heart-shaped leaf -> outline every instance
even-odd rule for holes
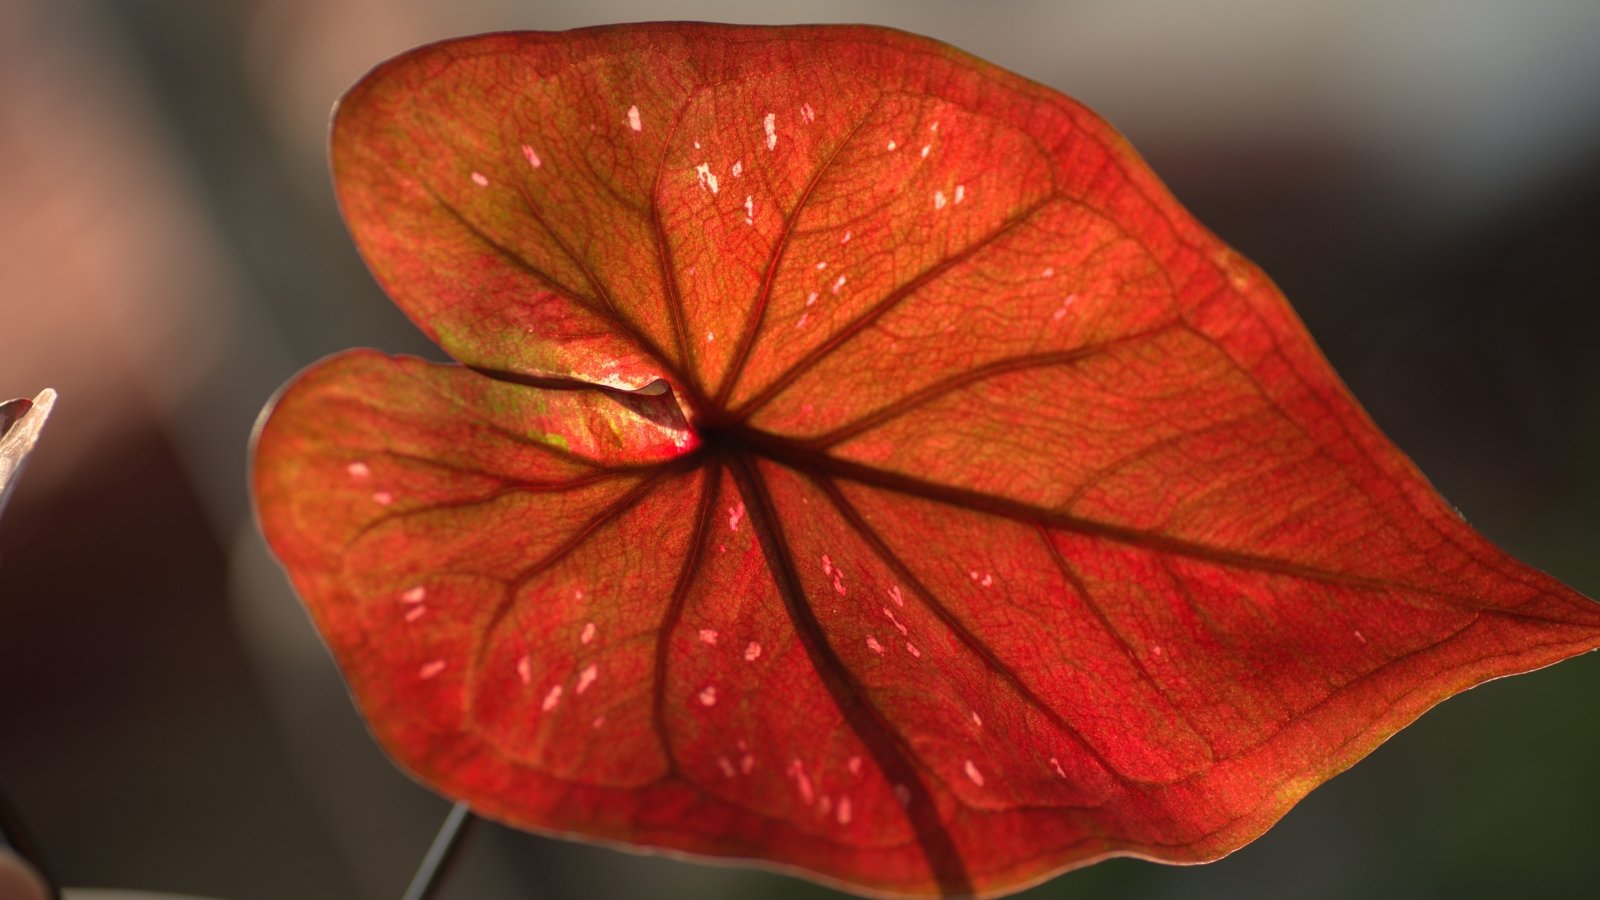
[[[1255,838],[1300,798],[1443,698],[1487,679],[1542,666],[1600,644],[1600,607],[1507,557],[1466,526],[1358,408],[1269,280],[1190,219],[1112,128],[1069,99],[932,41],[878,29],[663,25],[472,38],[425,47],[379,67],[342,101],[333,130],[337,193],[361,253],[394,299],[461,367],[355,351],[314,365],[286,389],[260,431],[254,479],[261,520],[384,747],[415,777],[484,814],[522,827],[718,856],[754,857],[869,892],[997,894],[1114,853],[1181,862],[1214,859]]]

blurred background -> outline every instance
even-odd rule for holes
[[[1370,413],[1482,532],[1590,596],[1600,592],[1600,5],[1590,0],[1487,3],[1411,0],[1286,3],[1280,0],[790,3],[456,0],[0,0],[0,396],[60,390],[55,416],[0,528],[0,782],[66,884],[189,892],[230,900],[398,897],[447,807],[396,772],[365,735],[324,652],[249,520],[244,455],[252,418],[279,383],[317,357],[355,344],[438,356],[373,286],[342,230],[325,170],[325,131],[331,102],[375,62],[422,42],[471,32],[665,18],[758,22],[874,21],[940,38],[1084,100],[1122,129],[1197,216],[1275,277]],[[1600,656],[1591,655],[1533,676],[1497,682],[1449,702],[1306,800],[1267,836],[1222,862],[1196,869],[1117,860],[1045,884],[1025,897],[1591,897],[1600,871]],[[822,898],[831,892],[779,876],[635,856],[479,827],[442,898]]]

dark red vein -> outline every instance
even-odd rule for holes
[[[403,369],[399,373],[410,378],[442,401],[456,409],[482,429],[515,444],[535,450],[565,462],[609,472],[623,472],[644,469],[648,465],[630,465],[616,466],[604,465],[581,456],[571,451],[508,429],[484,415],[480,407],[469,404],[441,390],[440,386],[417,372]],[[371,405],[368,397],[355,397],[354,402],[363,407]],[[460,368],[485,374],[484,370],[466,366]],[[587,386],[599,390],[606,390],[593,386]],[[494,380],[509,380],[501,377]]]
[[[1111,524],[968,489],[940,484],[811,451],[792,442],[747,427],[733,432],[757,454],[810,475],[824,475],[912,497],[1029,524],[1039,524],[1148,551],[1194,559],[1214,565],[1374,591],[1404,591],[1427,596],[1472,610],[1567,625],[1569,621],[1481,603],[1473,597],[1435,588],[1335,572],[1285,560],[1221,548],[1152,531]]]
[[[795,227],[809,200],[825,174],[832,168],[842,153],[881,105],[881,98],[861,118],[838,143],[825,161],[816,169],[785,221],[781,232],[768,259],[756,297],[752,304],[746,327],[713,400],[713,408],[721,408],[737,385],[760,331],[781,264],[790,246]]]
[[[663,288],[663,297],[676,341],[683,384],[698,396],[703,396],[705,388],[690,350],[693,345],[689,339],[676,267],[673,261],[671,246],[662,217],[661,194],[667,158],[690,101],[686,101],[679,109],[663,143],[651,190],[649,206],[649,222],[656,244],[658,265]]]
[[[824,449],[882,425],[917,408],[962,388],[990,378],[1028,369],[1070,365],[1101,354],[1121,345],[1149,338],[1174,327],[1169,324],[1112,340],[1068,350],[1046,352],[1003,358],[942,379],[833,430],[801,442],[808,447]]]
[[[430,194],[442,208],[476,239],[493,250],[513,266],[527,274],[542,281],[556,292],[594,313],[611,320],[623,334],[652,356],[671,376],[683,384],[690,385],[677,364],[665,354],[664,350],[630,320],[601,306],[600,300],[576,290],[532,263],[519,253],[499,241],[471,222],[458,210],[430,190]]]
[[[1069,564],[1051,538],[1047,528],[1037,525],[1038,533],[1052,560],[1063,578],[1081,600],[1104,632],[1110,637],[1126,660],[1148,686],[1160,696],[1189,730],[1205,743],[1211,756],[1215,759],[1215,750],[1209,738],[1197,727],[1184,708],[1171,697],[1164,686],[1156,680],[1121,632],[1112,622],[1077,572]]]
[[[1033,690],[1018,673],[970,630],[909,567],[831,482],[825,478],[812,477],[812,481],[829,499],[841,516],[888,566],[923,599],[930,611],[957,637],[959,641],[1021,698],[1058,728],[1070,736],[1108,773],[1121,773],[1080,730]]]
[[[557,564],[585,543],[596,530],[613,521],[643,500],[668,474],[679,471],[678,467],[662,466],[593,516],[556,547],[505,582],[503,594],[495,609],[482,628],[482,638],[474,652],[472,672],[476,673],[481,667],[483,655],[487,650],[489,640],[515,602],[517,593],[533,578]]]
[[[953,268],[970,259],[978,253],[1029,220],[1034,214],[1054,200],[1054,196],[1046,196],[1005,221],[1001,225],[962,249],[927,268],[885,296],[803,356],[760,391],[728,413],[728,420],[736,423],[745,421],[806,372],[844,343],[853,338],[906,299]]]
[[[436,512],[465,510],[486,505],[503,498],[521,493],[559,494],[589,486],[615,477],[613,473],[599,473],[566,483],[542,484],[533,482],[504,485],[482,495],[468,498],[461,498],[409,507],[379,516],[361,526],[345,543],[340,550],[342,556],[374,530],[391,523]]]
[[[711,528],[712,513],[720,490],[721,464],[713,463],[704,468],[704,482],[693,536],[676,580],[662,620],[657,629],[652,690],[652,724],[671,772],[676,772],[677,766],[665,719],[666,685],[670,640],[678,625],[687,596],[697,574]]]
[[[516,186],[516,193],[528,214],[549,237],[556,246],[581,273],[588,282],[594,295],[618,321],[627,321],[608,290],[595,274],[589,265],[578,256],[569,245],[549,224],[529,195],[525,184],[518,182]]]
[[[888,722],[860,682],[835,651],[807,599],[780,520],[766,486],[754,463],[743,454],[729,454],[730,469],[744,496],[749,517],[786,610],[819,679],[829,693],[845,721],[858,736],[881,772],[910,793],[904,811],[941,894],[965,896],[974,892],[974,886],[958,847],[939,815],[937,805],[916,761],[917,756]]]

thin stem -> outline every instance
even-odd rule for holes
[[[402,900],[428,900],[432,895],[445,870],[456,853],[468,826],[473,819],[471,812],[464,802],[457,802],[448,813],[404,895]]]

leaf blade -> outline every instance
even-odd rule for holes
[[[425,48],[378,69],[341,104],[332,143],[340,200],[363,256],[405,311],[469,369],[435,370],[357,356],[310,371],[266,422],[257,463],[257,499],[267,534],[345,667],[358,702],[396,760],[431,785],[515,825],[721,856],[754,856],[869,892],[998,894],[1115,853],[1189,863],[1219,857],[1257,836],[1302,796],[1444,697],[1490,678],[1538,667],[1600,645],[1600,607],[1501,553],[1464,524],[1360,410],[1271,282],[1192,220],[1110,127],[1070,100],[939,44],[879,29],[660,25],[466,39]],[[369,454],[410,478],[383,503],[352,471],[351,453]],[[419,632],[407,594],[419,586],[454,618]]]

